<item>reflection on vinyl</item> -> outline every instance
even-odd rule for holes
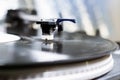
[[[22,40],[6,43],[0,45],[0,66],[14,66],[16,65],[18,66],[25,65],[23,66],[28,65],[34,64],[47,65],[61,63],[79,62],[84,61],[101,57],[109,54],[113,51],[117,49],[117,47],[116,43],[113,42],[105,39],[103,39],[99,37],[92,37],[84,35],[80,40],[75,39],[77,40],[68,39],[62,40],[45,41],[32,41],[26,40],[20,39]]]

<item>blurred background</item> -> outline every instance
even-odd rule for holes
[[[22,20],[24,20],[24,24],[32,24],[33,27],[34,19],[44,19],[63,18],[71,18],[76,20],[78,22],[75,24],[68,22],[63,23],[64,27],[64,30],[68,32],[72,32],[79,31],[84,32],[88,35],[96,36],[100,36],[114,41],[120,42],[120,8],[119,10],[120,4],[120,0],[0,0],[0,25],[1,23],[0,31],[2,32],[6,31],[5,26],[7,25],[3,23],[10,23],[6,26],[15,25],[17,25],[15,26],[22,24],[23,24],[23,22]],[[18,16],[17,17],[21,18],[23,18],[18,20],[18,18],[17,19],[20,23],[21,20],[21,23],[19,24],[17,22],[11,23],[13,22],[11,17],[12,16],[8,14],[11,13],[10,10],[14,10],[19,13],[20,12],[25,13],[23,14],[13,14]],[[21,25],[24,27],[29,26],[27,25]],[[30,30],[30,33],[35,32],[32,30]],[[33,28],[36,29],[38,28],[34,26]],[[15,22],[17,20],[15,19],[14,19]],[[9,30],[8,27],[7,28],[7,30]],[[10,32],[8,31],[7,31],[8,33]],[[13,16],[15,17],[17,16]]]

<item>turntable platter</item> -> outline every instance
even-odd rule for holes
[[[0,67],[2,67],[9,66],[7,67],[14,66],[31,66],[29,65],[35,66],[33,65],[46,66],[56,64],[70,63],[77,62],[85,61],[87,60],[94,59],[107,55],[111,53],[119,47],[114,42],[104,39],[103,39],[99,37],[93,37],[85,35],[79,40],[72,40],[68,39],[64,40],[56,40],[48,42],[44,41],[36,41],[22,40],[22,39],[11,44],[13,42],[5,43],[0,45]]]

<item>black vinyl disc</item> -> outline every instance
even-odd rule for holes
[[[81,39],[75,39],[69,38],[57,40],[58,39],[51,41],[33,41],[25,40],[21,39],[21,40],[15,42],[1,43],[0,46],[0,67],[20,66],[24,66],[31,65],[31,66],[35,65],[44,66],[56,64],[70,63],[74,62],[78,62],[84,61],[101,57],[109,54],[116,50],[118,48],[117,44],[109,40],[104,39],[99,37],[93,37],[85,35],[83,35],[79,38]]]

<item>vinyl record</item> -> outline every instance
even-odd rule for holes
[[[93,37],[85,35],[82,35],[80,39],[74,39],[70,38],[62,39],[56,39],[52,41],[48,41],[40,40],[31,41],[34,38],[30,38],[31,40],[24,39],[18,40],[20,41],[9,42],[1,44],[0,45],[0,65],[1,69],[3,67],[20,66],[34,66],[32,65],[46,66],[56,64],[71,63],[76,62],[80,62],[92,59],[95,59],[109,54],[116,50],[118,47],[115,43],[109,40],[104,39],[99,37]]]

